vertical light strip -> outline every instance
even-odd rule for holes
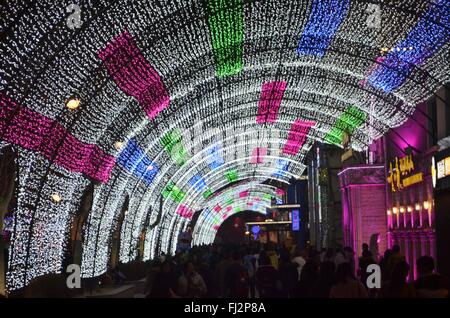
[[[189,157],[182,143],[182,135],[180,129],[173,129],[163,135],[160,141],[161,144],[174,162],[179,166],[181,166],[188,161]]]
[[[223,157],[221,153],[221,148],[219,144],[214,144],[205,151],[206,155],[207,157],[208,155],[208,162],[210,166],[211,170],[214,170],[221,167],[224,163],[224,161]]]
[[[263,147],[255,147],[252,152],[252,156],[250,159],[250,163],[255,164],[259,164],[263,163],[263,159],[267,154],[267,148]]]
[[[108,181],[112,170],[115,164],[115,158],[105,152],[96,145],[84,143],[76,138],[65,129],[61,124],[34,111],[26,107],[18,105],[16,102],[0,93],[0,138],[31,151],[38,152],[48,160],[59,166],[64,168],[72,172],[82,173],[104,183]]]
[[[311,121],[305,121],[297,118],[291,126],[288,137],[283,149],[283,154],[296,155],[300,149],[303,145],[309,132],[311,127],[315,125],[315,122]]]
[[[400,41],[391,51],[382,63],[377,65],[376,69],[372,71],[368,79],[369,84],[386,92],[390,92],[402,85],[408,76],[413,72],[415,67],[423,63],[435,53],[450,40],[450,5],[448,0],[435,0],[413,29],[409,33],[404,40]]]
[[[110,75],[119,88],[125,93],[136,98],[145,111],[150,120],[154,119],[162,110],[169,106],[170,101],[170,97],[168,92],[158,73],[146,59],[135,44],[133,38],[128,32],[124,32],[115,38],[104,48],[98,51],[98,56],[104,63]]]
[[[159,170],[155,162],[152,161],[138,145],[134,139],[130,139],[125,148],[121,152],[117,159],[117,163],[130,172],[136,176],[140,178],[148,185],[151,185]]]
[[[334,126],[329,133],[327,133],[324,139],[327,143],[339,145],[342,143],[344,135],[344,131],[351,135],[355,129],[360,126],[365,122],[366,118],[366,114],[355,106],[350,106],[343,112],[337,120]]]
[[[298,55],[314,55],[320,58],[324,56],[336,32],[346,16],[350,2],[350,0],[314,0],[309,19],[305,27],[301,36],[297,50]]]
[[[243,12],[242,0],[207,0],[207,19],[212,40],[213,50],[216,62],[216,76],[221,77],[235,75],[241,71],[243,67],[243,42],[244,38],[243,21],[244,17]]]
[[[274,123],[277,119],[278,113],[287,83],[283,81],[276,81],[272,82],[264,83],[261,90],[261,95],[258,107],[257,124],[267,123]]]

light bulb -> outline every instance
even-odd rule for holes
[[[122,149],[124,143],[120,141],[116,141],[114,145],[115,149],[117,150],[121,150],[121,147]]]
[[[78,108],[80,104],[80,100],[74,97],[72,97],[68,99],[66,103],[66,107],[71,110],[74,110]]]
[[[58,203],[61,201],[61,198],[59,194],[55,193],[51,195],[51,200],[52,198],[53,202]]]

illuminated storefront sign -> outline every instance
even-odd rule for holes
[[[433,186],[436,187],[437,180],[442,179],[450,175],[450,156],[438,161],[436,164],[435,159],[433,156],[432,163],[432,169],[431,167],[432,172],[433,182]]]
[[[388,183],[391,184],[392,191],[394,192],[423,181],[423,173],[421,172],[415,174],[411,174],[414,170],[414,162],[411,154],[399,159],[396,156],[395,161],[390,163],[389,170],[389,174],[387,178]]]

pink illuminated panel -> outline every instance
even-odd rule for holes
[[[261,147],[257,147],[253,149],[252,154],[252,158],[250,159],[250,163],[257,164],[263,163],[263,157],[267,155],[267,148]]]
[[[283,189],[277,188],[276,190],[276,194],[281,196],[285,194],[285,191]]]
[[[249,193],[247,189],[246,191],[243,191],[239,193],[239,197],[242,198],[247,197]]]
[[[61,125],[53,120],[46,117],[25,107],[20,106],[12,100],[0,93],[0,138],[29,150],[39,152],[48,160],[70,171],[75,172],[82,173],[99,181],[104,182],[108,181],[111,171],[115,163],[115,158],[101,150],[98,146],[81,142],[72,135]]]
[[[176,213],[182,217],[190,219],[192,219],[194,212],[193,210],[189,208],[184,205],[179,205],[177,209]]]
[[[311,127],[315,125],[315,122],[311,121],[306,121],[297,119],[291,126],[287,141],[283,149],[283,154],[296,155],[304,143]]]
[[[258,107],[257,123],[260,124],[268,122],[269,123],[274,123],[277,119],[279,109],[284,93],[287,83],[283,81],[275,81],[273,82],[263,83],[261,95]]]
[[[218,225],[214,225],[213,228],[213,229],[217,231],[217,229],[218,231],[220,227]]]
[[[104,63],[110,75],[121,90],[127,94],[135,97],[143,108],[150,119],[154,119],[158,114],[170,104],[170,97],[167,90],[158,73],[143,56],[139,49],[135,44],[133,37],[127,32],[125,32],[115,38],[104,48],[98,51],[98,56]]]
[[[218,205],[217,204],[214,208],[214,210],[217,212],[219,212],[223,209]]]

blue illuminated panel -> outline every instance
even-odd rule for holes
[[[147,157],[145,153],[138,145],[134,139],[130,139],[126,146],[121,152],[117,159],[117,163],[123,167],[123,168],[144,181],[148,186],[152,183],[159,170],[157,165],[151,160]]]
[[[289,161],[285,159],[277,159],[276,162],[276,169],[274,173],[271,175],[274,177],[281,178],[286,176],[289,166]]]
[[[292,231],[299,231],[300,229],[300,217],[299,210],[293,210],[292,213]]]
[[[188,181],[189,183],[190,184],[195,187],[195,188],[198,192],[202,192],[206,187],[206,183],[202,176],[196,174]]]
[[[213,170],[218,168],[222,166],[224,163],[223,157],[220,153],[220,147],[217,143],[206,150],[206,156],[212,156],[208,158],[208,163],[210,164],[210,168]]]
[[[349,6],[350,0],[315,0],[313,3],[309,19],[301,36],[297,51],[298,54],[310,55],[314,55],[319,57],[323,57],[335,34],[345,17]]]
[[[386,92],[390,92],[403,84],[406,79],[413,71],[416,66],[423,63],[440,49],[450,38],[450,3],[446,0],[436,0],[425,13],[413,29],[409,33],[386,57],[382,65],[378,65],[368,77],[368,82],[373,86]]]

